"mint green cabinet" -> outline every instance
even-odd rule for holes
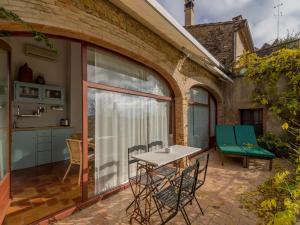
[[[48,85],[45,85],[30,83],[15,81],[14,84],[14,100],[17,102],[23,102],[40,103],[52,105],[64,105],[65,103],[65,91],[64,87]]]
[[[11,162],[12,170],[15,170],[27,168],[65,160],[69,159],[69,152],[66,143],[66,139],[70,137],[73,132],[73,128],[51,128],[53,129],[48,129],[29,131],[14,131],[12,135],[12,160]]]
[[[63,105],[64,105],[65,101],[65,91],[63,87],[55,86],[44,85],[42,91],[42,98],[44,103],[46,104]]]
[[[71,128],[67,128],[63,129],[61,128],[59,129],[52,129],[52,161],[55,162],[61,161],[69,159],[69,152],[67,148],[66,141],[66,139],[70,138],[71,134],[73,133],[73,129]]]
[[[15,81],[14,84],[14,100],[18,102],[27,102],[38,103],[42,103],[42,86],[38,84],[22,82]]]
[[[13,132],[12,139],[12,170],[23,169],[23,168],[34,167],[36,164],[36,132],[34,131],[16,131],[18,132]]]

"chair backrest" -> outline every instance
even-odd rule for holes
[[[201,185],[196,185],[196,190],[205,183],[207,173],[209,158],[209,153],[204,153],[200,155],[196,160],[197,161],[199,165],[198,176],[198,180],[201,181]]]
[[[138,160],[131,157],[133,155],[147,152],[147,148],[146,145],[138,145],[128,148],[128,178],[130,178],[130,166],[134,164],[137,164]]]
[[[242,146],[246,144],[257,145],[256,135],[255,134],[254,127],[250,125],[237,125],[233,128],[235,129],[236,140],[237,144]]]
[[[83,138],[82,137],[82,133],[73,133],[70,137],[70,139],[75,139],[82,140]]]
[[[180,200],[183,188],[184,182],[184,180],[189,179],[187,178],[193,177],[193,179],[194,181],[189,190],[185,188],[183,189],[192,195],[196,194],[195,193],[195,189],[197,181],[199,168],[199,164],[197,160],[195,163],[189,166],[182,171],[181,176],[179,188],[178,193],[178,197],[177,201],[176,210],[178,211],[180,204]]]
[[[216,141],[217,145],[236,145],[236,140],[234,131],[234,127],[231,125],[216,125]]]
[[[79,166],[82,162],[82,141],[77,139],[66,139],[66,143],[70,154],[70,159],[71,163],[75,164],[79,164]]]
[[[152,148],[163,148],[163,141],[155,141],[148,144],[148,151],[150,151],[155,150]]]

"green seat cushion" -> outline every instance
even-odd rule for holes
[[[221,144],[223,145],[218,145],[218,147],[222,153],[227,154],[237,155],[246,156],[247,152],[243,149],[244,148],[236,145],[231,145]]]
[[[234,127],[230,125],[217,125],[216,128],[215,133],[216,131],[216,141],[217,145],[224,145],[222,144],[231,145],[237,145],[235,138],[234,129]]]
[[[243,146],[242,148],[246,151],[247,155],[248,156],[253,157],[270,158],[270,159],[275,157],[275,155],[267,150],[258,146],[248,147]]]
[[[243,146],[246,144],[257,145],[256,136],[254,131],[254,127],[249,125],[237,125],[233,127],[235,131],[236,141],[237,145]]]

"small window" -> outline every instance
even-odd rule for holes
[[[253,125],[255,130],[256,136],[262,136],[263,134],[263,109],[240,109],[240,123],[243,125]]]

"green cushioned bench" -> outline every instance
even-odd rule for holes
[[[270,164],[269,169],[272,170],[272,161],[275,156],[274,154],[263,148],[259,146],[258,146],[255,133],[254,131],[254,127],[249,125],[236,125],[234,128],[235,132],[236,140],[237,145],[241,146],[246,152],[247,154],[247,168],[248,166],[249,158],[258,158],[270,160]]]
[[[222,161],[222,165],[224,165],[224,157],[238,157],[243,158],[243,165],[246,166],[247,160],[246,158],[247,154],[246,150],[242,147],[237,145],[234,131],[234,127],[230,125],[217,125],[216,128],[216,147],[219,151],[221,153]]]

